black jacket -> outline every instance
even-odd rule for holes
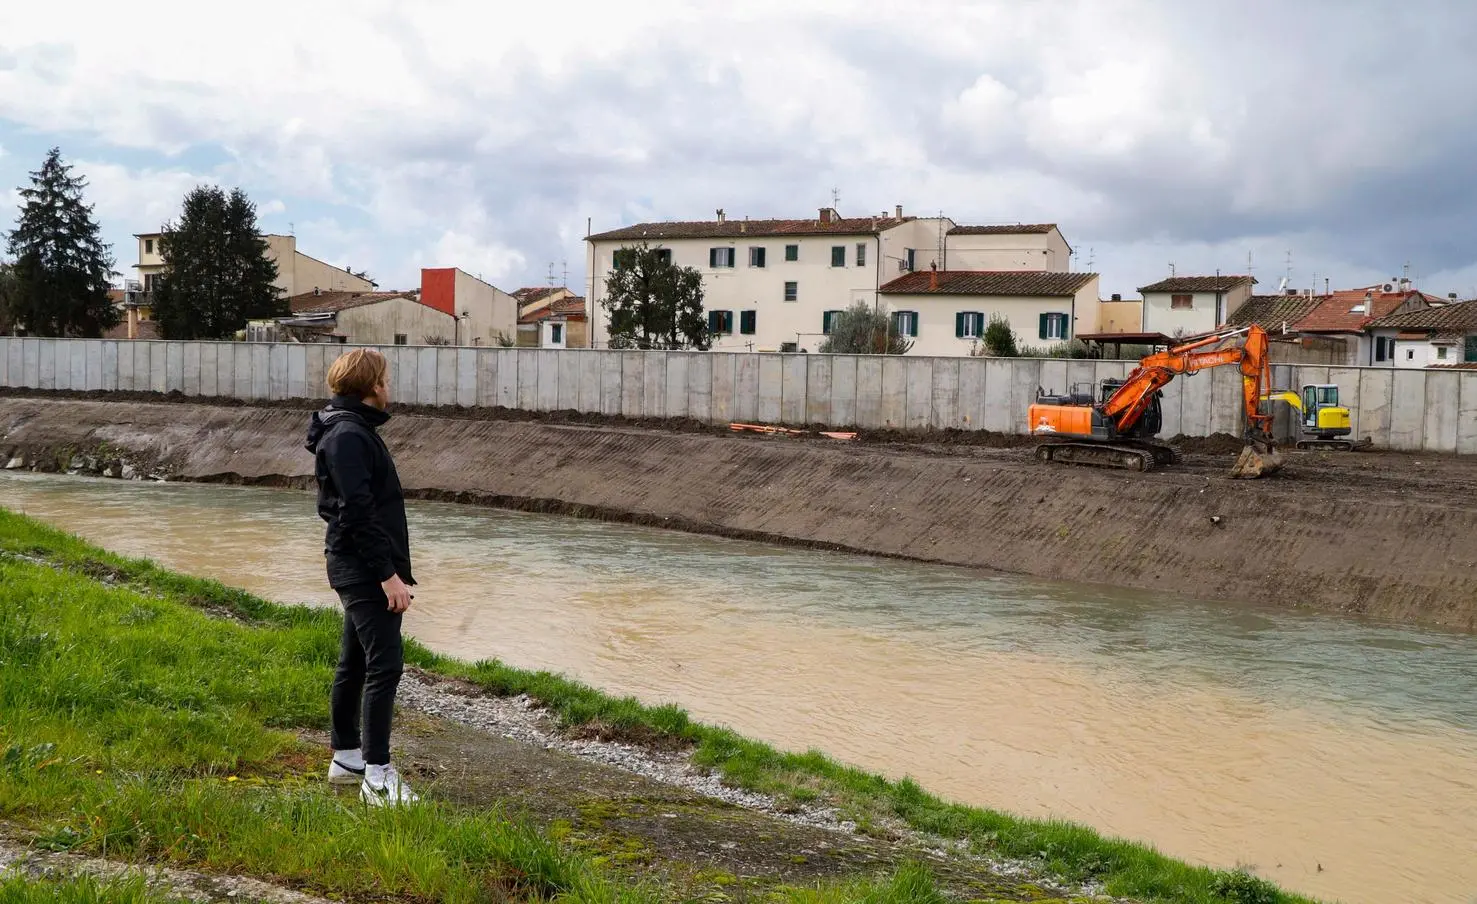
[[[387,421],[390,415],[353,397],[335,396],[325,408],[312,415],[305,447],[316,456],[315,473],[318,489],[317,513],[327,522],[325,545],[329,583],[335,589],[357,584],[384,582],[397,573],[406,584],[414,584],[410,561],[408,528],[401,485],[389,450],[375,429]]]

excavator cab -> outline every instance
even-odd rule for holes
[[[1368,438],[1358,442],[1348,438],[1352,432],[1351,411],[1340,404],[1338,386],[1333,384],[1309,384],[1303,386],[1300,395],[1290,390],[1270,393],[1266,398],[1273,401],[1285,401],[1297,412],[1300,436],[1296,443],[1297,449],[1330,449],[1349,451],[1370,445]]]

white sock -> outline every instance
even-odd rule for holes
[[[334,759],[347,768],[358,769],[363,769],[365,765],[360,747],[350,750],[338,750],[334,751]]]

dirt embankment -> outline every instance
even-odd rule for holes
[[[1187,451],[1184,464],[1146,475],[1039,463],[1024,448],[906,436],[865,436],[861,442],[734,435],[690,425],[688,432],[609,422],[582,424],[401,414],[384,428],[408,491],[421,497],[629,521],[733,537],[763,539],[1214,599],[1304,606],[1476,629],[1477,509],[1477,461],[1386,453],[1290,453],[1283,473],[1262,481],[1230,481],[1224,476],[1233,456]],[[0,397],[0,460],[55,463],[85,452],[102,461],[127,461],[138,474],[157,466],[184,480],[307,485],[313,462],[302,446],[306,420],[303,408],[107,402]]]

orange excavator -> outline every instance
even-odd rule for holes
[[[1244,479],[1263,477],[1283,467],[1271,433],[1272,416],[1259,410],[1270,383],[1267,333],[1256,324],[1246,328],[1221,331],[1143,358],[1137,368],[1124,380],[1102,380],[1098,393],[1073,391],[1061,396],[1039,392],[1035,403],[1028,408],[1031,433],[1041,440],[1035,451],[1040,460],[1147,471],[1179,460],[1172,447],[1154,440],[1162,427],[1161,389],[1177,376],[1219,366],[1238,366],[1242,375],[1246,444],[1232,468],[1230,477]],[[1246,338],[1239,346],[1227,343],[1244,333]]]

